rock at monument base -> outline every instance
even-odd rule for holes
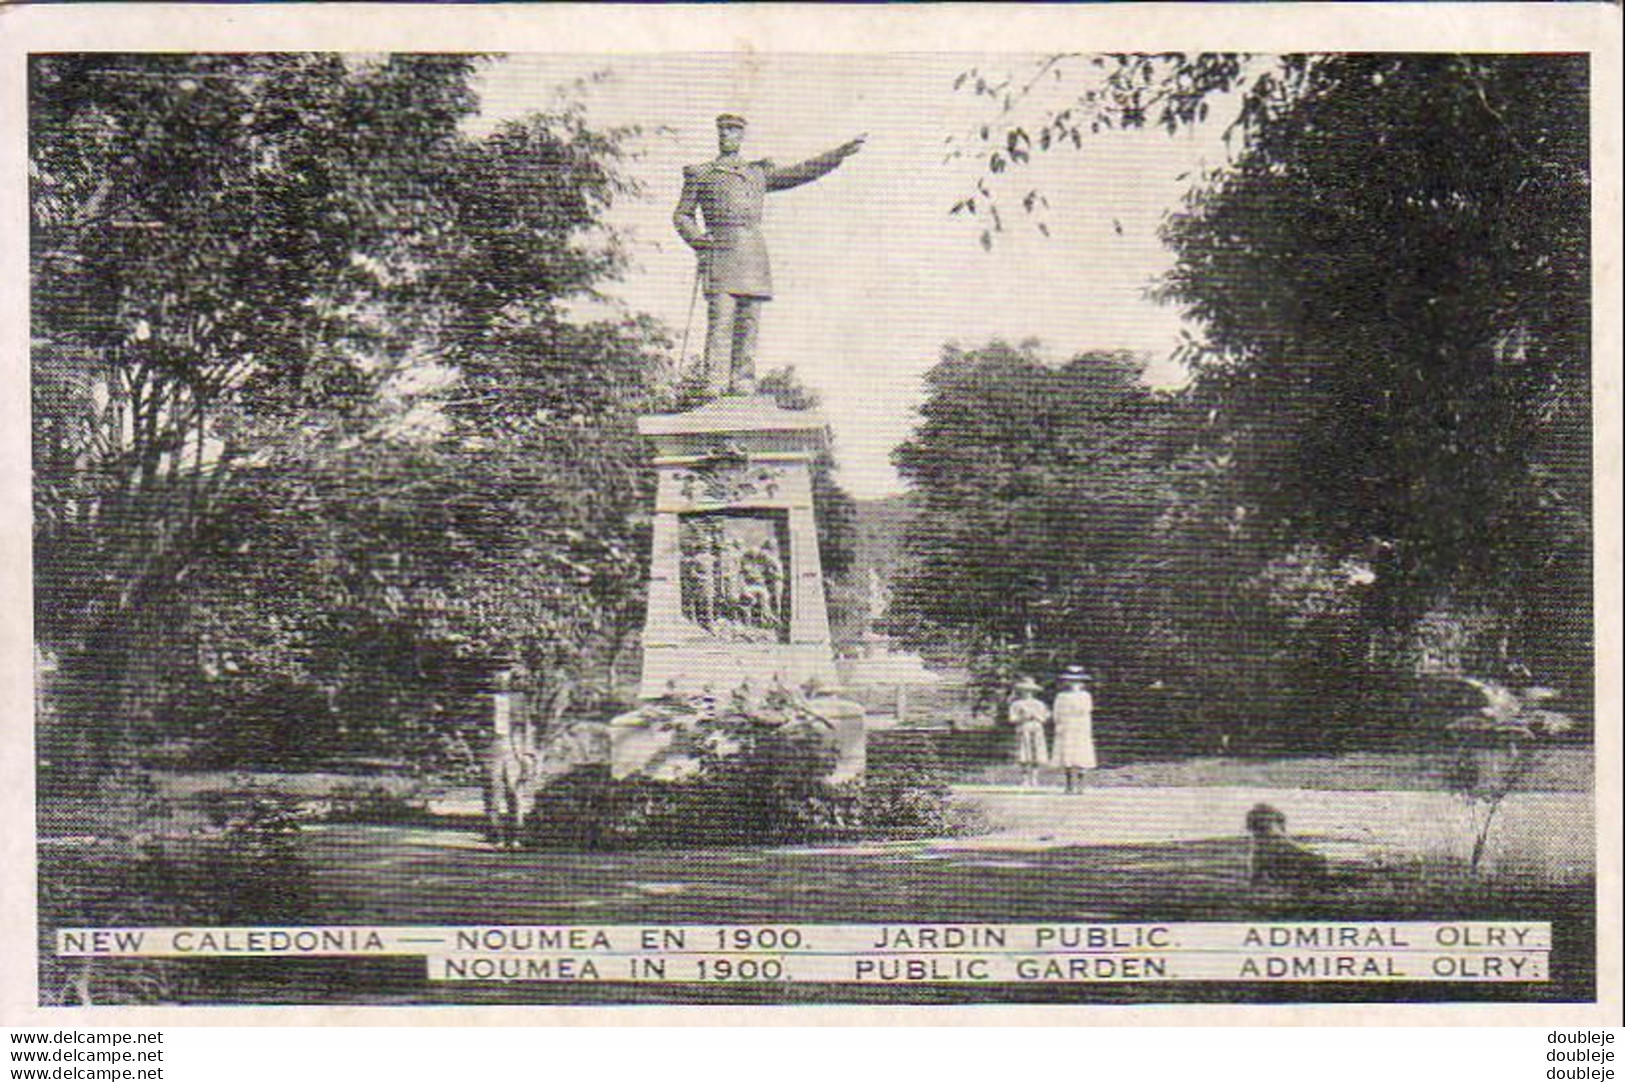
[[[693,746],[692,733],[702,720],[698,713],[688,713],[651,703],[618,716],[609,722],[611,778],[618,780],[639,775],[665,781],[679,780],[698,771],[698,749]]]
[[[609,726],[605,723],[590,721],[573,722],[554,733],[542,750],[542,769],[545,774],[560,774],[579,767],[605,764],[611,761],[612,737]]]
[[[865,709],[861,704],[848,700],[833,698],[812,699],[807,705],[808,710],[817,714],[829,726],[824,731],[825,736],[833,745],[836,755],[835,767],[826,780],[833,784],[855,780],[863,776],[866,766],[867,725]]]
[[[699,773],[702,756],[725,756],[739,752],[744,745],[711,715],[687,706],[652,702],[614,718],[609,724],[611,777],[618,780],[640,775],[658,781],[679,781]],[[866,729],[864,708],[859,703],[833,698],[816,698],[803,703],[776,731],[787,733],[806,734],[826,742],[834,753],[834,767],[824,781],[834,785],[861,777],[866,763]]]

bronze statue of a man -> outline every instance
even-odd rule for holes
[[[747,161],[740,155],[746,125],[744,119],[731,113],[717,117],[719,156],[708,163],[684,167],[684,187],[673,219],[678,232],[699,256],[700,285],[708,300],[705,377],[710,394],[750,394],[754,389],[754,354],[761,303],[772,298],[771,272],[765,241],[760,231],[766,193],[802,185],[828,173],[863,146],[864,136],[796,165],[778,169],[770,160]]]

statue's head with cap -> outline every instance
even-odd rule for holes
[[[719,149],[725,154],[737,153],[743,144],[746,122],[742,116],[732,113],[723,113],[716,118]]]

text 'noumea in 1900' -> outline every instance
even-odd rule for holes
[[[917,984],[1211,981],[1410,981],[1537,982],[1548,981],[1552,926],[1544,922],[1455,922],[1325,923],[1278,922],[961,924],[603,925],[86,928],[60,930],[55,941],[58,956],[197,958],[217,957],[318,958],[413,956],[425,958],[428,979],[447,981],[682,982],[785,982]]]

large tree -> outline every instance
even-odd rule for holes
[[[57,659],[71,761],[90,766],[128,749],[131,730],[152,713],[156,670],[165,663],[166,633],[184,616],[184,583],[195,568],[198,530],[216,513],[242,462],[331,428],[360,423],[373,386],[413,337],[411,279],[429,232],[408,224],[432,219],[434,180],[457,144],[456,123],[473,108],[465,58],[395,58],[379,63],[300,54],[235,57],[97,54],[37,57],[29,69],[37,635],[46,653]]]
[[[1283,533],[1368,557],[1374,574],[1367,607],[1382,624],[1406,626],[1437,605],[1494,610],[1508,658],[1580,676],[1588,649],[1590,529],[1588,167],[1584,63],[1563,57],[1352,57],[1289,63],[1285,101],[1259,122],[1235,167],[1198,190],[1165,232],[1180,260],[1166,292],[1202,322],[1206,336],[1199,389],[1218,409],[1252,505]]]
[[[423,688],[463,689],[497,661],[527,661],[553,694],[569,680],[562,659],[613,652],[637,597],[638,484],[630,420],[664,364],[659,329],[639,320],[584,325],[565,310],[624,264],[614,237],[601,228],[603,210],[628,188],[615,168],[623,133],[591,131],[574,110],[530,117],[473,141],[459,127],[475,106],[468,57],[74,56],[36,58],[31,73],[31,202],[33,215],[36,555],[40,646],[59,667],[49,711],[65,759],[94,768],[127,754],[168,705],[191,703],[210,714],[254,698],[376,705],[408,695],[423,712],[446,708]]]
[[[1186,308],[1199,330],[1186,356],[1196,376],[1189,396],[1210,419],[1202,440],[1210,461],[1222,462],[1235,531],[1266,563],[1314,548],[1333,564],[1360,563],[1358,606],[1372,630],[1413,628],[1430,611],[1472,615],[1487,649],[1472,664],[1522,663],[1583,693],[1590,656],[1590,400],[1588,76],[1583,56],[1312,55],[1277,57],[1173,56],[1051,57],[1032,79],[967,75],[966,86],[997,99],[998,120],[979,134],[987,173],[977,194],[957,207],[987,221],[989,243],[1012,215],[996,216],[1001,177],[1016,176],[1033,154],[1083,148],[1102,127],[1182,127],[1230,111],[1232,160],[1199,179],[1163,231],[1178,260],[1161,296]],[[1039,106],[1038,89],[1057,80],[1076,89],[1052,109]],[[1021,206],[1042,216],[1044,194],[1028,191]]]
[[[894,587],[892,611],[899,630],[912,640],[967,656],[990,684],[1006,682],[1016,668],[1043,675],[1068,662],[1082,661],[1126,681],[1145,676],[1145,656],[1130,645],[1150,638],[1158,615],[1143,604],[1150,596],[1157,553],[1149,542],[1162,516],[1164,477],[1183,444],[1184,417],[1175,399],[1146,386],[1137,360],[1127,353],[1088,352],[1061,364],[1047,363],[1031,345],[1016,347],[997,342],[973,351],[949,347],[926,378],[928,394],[918,429],[894,454],[900,474],[915,488],[918,511],[907,539],[907,559]]]

